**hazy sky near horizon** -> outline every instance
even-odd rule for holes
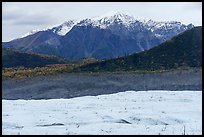
[[[35,29],[39,29],[48,28],[62,23],[67,20],[71,19],[80,20],[85,18],[89,18],[102,15],[111,12],[117,12],[126,13],[133,16],[138,17],[142,17],[147,19],[151,19],[157,21],[179,21],[186,25],[191,23],[197,26],[202,26],[202,2],[2,2],[2,41],[8,41],[22,36],[28,32]]]

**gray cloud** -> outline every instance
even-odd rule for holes
[[[202,11],[202,2],[194,2],[196,3],[189,5],[191,4],[186,4],[184,7],[185,10],[190,10],[188,9],[194,10],[198,10]]]
[[[25,12],[18,9],[12,9],[12,8],[5,11],[4,10],[4,14],[2,16],[3,22],[6,23],[13,25],[35,25],[50,24],[55,23],[55,18],[54,18],[51,16],[43,14],[43,11],[41,12],[36,13],[35,11],[31,12]]]
[[[13,20],[13,24],[20,25],[39,25],[52,23],[54,22],[54,18],[43,15],[25,15],[27,16],[22,16],[17,18],[19,19]]]

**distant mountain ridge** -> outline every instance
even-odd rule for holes
[[[79,68],[77,68],[73,71],[79,72],[83,71],[87,72],[92,71],[90,72],[117,71],[128,71],[143,70],[147,71],[162,70],[176,69],[180,67],[202,67],[202,27],[195,27],[182,33],[163,43],[158,46],[146,51],[128,56],[115,59],[112,59],[91,64],[85,65]]]
[[[97,17],[89,19],[84,19],[80,21],[72,21],[74,20],[67,21],[60,25],[52,28],[40,31],[36,31],[25,37],[13,40],[9,42],[3,42],[2,44],[4,48],[12,48],[28,52],[29,51],[45,54],[55,55],[67,59],[78,60],[82,58],[88,58],[107,59],[120,57],[150,49],[155,46],[156,46],[178,34],[194,27],[193,24],[185,25],[180,22],[173,21],[163,22],[158,22],[151,20],[142,20],[136,19],[132,16],[127,15],[122,13],[117,13],[107,16]]]

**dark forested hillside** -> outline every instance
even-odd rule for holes
[[[27,53],[19,51],[8,49],[6,49],[2,48],[2,66],[3,68],[16,67],[24,67],[28,68],[35,67],[41,67],[50,64],[60,64],[68,62],[64,60],[64,59],[53,56],[47,55],[37,54],[31,53]]]
[[[150,71],[155,70],[164,70],[177,68],[182,67],[201,67],[202,65],[202,27],[195,27],[180,34],[168,40],[162,44],[151,49],[150,50],[128,56],[110,60],[89,64],[76,69],[73,71],[91,71],[95,72],[100,71],[119,71],[140,70],[146,70]]]

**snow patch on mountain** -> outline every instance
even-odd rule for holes
[[[70,21],[66,21],[62,24],[56,27],[52,28],[52,31],[57,34],[61,36],[63,36],[69,32],[76,23],[76,21],[74,20],[68,20]]]
[[[187,29],[187,26],[183,25],[181,22],[175,21],[164,21],[158,22],[160,21],[154,21],[150,19],[151,20],[145,21],[143,22],[145,27],[149,28],[148,29],[153,31],[153,32],[157,29],[163,28],[161,27],[168,29],[166,28],[170,29],[177,28],[177,29],[181,29],[182,26],[186,28],[184,29]]]
[[[88,26],[90,25],[94,27],[98,27],[102,29],[106,29],[110,26],[116,24],[121,24],[125,26],[126,28],[130,28],[137,24],[141,25],[146,28],[152,32],[153,32],[159,29],[170,30],[168,29],[173,29],[182,30],[180,29],[187,30],[188,28],[192,28],[193,26],[192,24],[186,25],[182,24],[181,22],[175,21],[153,21],[153,20],[142,17],[139,17],[135,18],[134,16],[118,12],[110,12],[110,13],[95,17],[91,18],[87,18],[80,21],[75,25],[80,26]],[[158,37],[161,34],[157,34]]]
[[[105,29],[111,25],[114,24],[122,24],[126,26],[126,27],[131,26],[129,25],[135,22],[135,21],[134,17],[123,13],[117,12],[114,14],[107,14],[89,19],[88,18],[81,21],[76,25],[79,26],[86,26],[91,25],[95,27],[100,27],[101,29]]]
[[[22,36],[20,37],[22,38],[27,36],[32,35],[38,32],[43,31],[47,31],[51,30],[55,33],[61,36],[62,36],[68,33],[76,23],[76,21],[74,20],[70,20],[66,21],[62,24],[54,26],[56,27],[51,27],[42,29],[38,29],[32,30],[29,32]]]

